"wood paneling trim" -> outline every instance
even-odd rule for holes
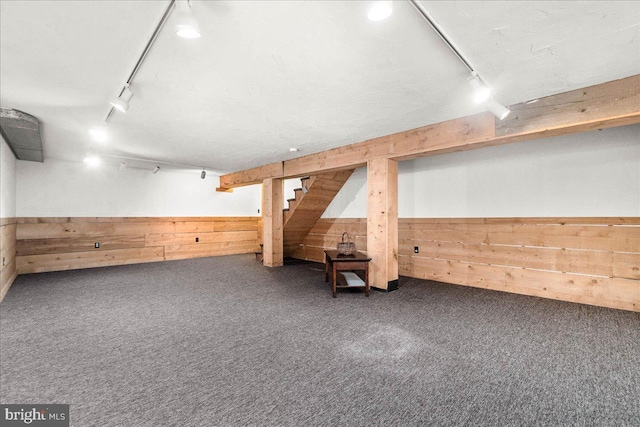
[[[596,277],[538,270],[461,262],[446,260],[399,256],[401,275],[455,284],[548,298],[559,300],[636,311],[640,311],[640,287],[638,281],[620,278]]]
[[[19,274],[73,269],[156,261],[254,252],[260,247],[261,217],[168,217],[164,218],[20,218],[17,224],[17,265]],[[101,243],[99,248],[94,247],[95,242]]]
[[[124,222],[177,222],[235,222],[244,221],[253,222],[262,217],[250,216],[241,216],[239,217],[22,217],[14,218],[14,222],[22,224],[66,223],[98,223],[113,222],[117,223]]]
[[[145,247],[145,235],[139,235],[137,236],[115,236],[81,237],[42,239],[29,239],[17,241],[17,255],[21,256],[60,253],[73,252],[94,252],[118,249],[137,248]],[[99,243],[99,248],[95,248],[95,243]]]
[[[456,224],[507,224],[516,225],[527,224],[531,225],[544,224],[569,225],[640,225],[640,217],[511,217],[500,217],[496,218],[399,218],[399,227],[421,224],[445,224],[449,225]]]
[[[593,218],[432,218],[399,219],[399,255],[401,275],[498,290],[629,310],[640,310],[637,299],[640,288],[640,217]],[[320,262],[324,261],[324,248],[333,249],[343,230],[348,229],[362,239],[366,232],[365,219],[320,219],[293,257]],[[413,254],[414,246],[419,246],[419,254]],[[361,240],[356,240],[359,249],[365,247],[360,245]]]
[[[258,238],[258,230],[254,231],[230,231],[203,233],[181,233],[159,234],[151,234],[144,236],[144,246],[150,246],[185,245],[197,244],[198,243],[203,244],[225,242],[252,242],[254,245]],[[198,242],[194,241],[197,237]]]
[[[149,248],[119,249],[97,252],[77,252],[21,256],[17,257],[17,262],[18,274],[37,273],[42,272],[70,270],[75,269],[122,265],[139,263],[164,261],[164,247],[151,247]]]
[[[13,283],[17,275],[16,260],[16,235],[17,223],[15,218],[0,218],[0,256],[2,263],[0,266],[0,302],[4,297]]]
[[[502,246],[472,243],[440,242],[413,240],[403,239],[400,243],[399,253],[409,256],[418,257],[424,257],[485,264],[518,267],[526,267],[536,269],[610,277],[613,277],[613,253],[608,251],[583,251],[568,249],[515,246]],[[420,253],[413,255],[414,246],[419,246]]]

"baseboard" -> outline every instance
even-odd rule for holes
[[[395,291],[399,289],[399,280],[397,279],[395,280],[389,281],[387,285],[387,289],[384,289],[375,287],[371,287],[372,290],[374,290],[382,292],[387,293]]]

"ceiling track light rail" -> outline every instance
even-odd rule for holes
[[[159,34],[169,17],[171,12],[175,5],[176,0],[170,0],[169,4],[166,9],[161,19],[156,27],[142,53],[125,83],[117,99],[121,99],[124,93],[129,90],[129,86],[132,82],[134,78],[152,47]],[[114,112],[115,108],[113,105],[105,118],[105,122],[108,122]]]
[[[487,101],[486,108],[502,121],[511,112],[491,97],[491,92],[481,77],[468,60],[456,47],[431,15],[418,0],[409,0],[413,6],[443,41],[470,72],[472,76],[467,80],[474,90],[474,97],[476,102],[479,103]]]
[[[440,27],[435,21],[428,11],[416,0],[410,0],[411,3],[437,34],[452,51],[458,58],[468,69],[472,73],[476,72],[475,71],[468,60],[464,56],[453,44],[448,37]]]
[[[186,164],[149,159],[115,155],[107,154],[97,154],[100,156],[117,159],[126,160],[137,162],[148,163],[152,163],[159,167],[161,165],[165,165],[191,169],[201,170],[201,178],[204,179],[203,174],[206,176],[206,171],[212,172],[215,175],[222,175],[222,173],[216,172],[204,167]],[[125,167],[130,166],[123,161],[122,163],[125,163]]]

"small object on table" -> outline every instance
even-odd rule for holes
[[[325,250],[325,281],[329,281],[329,275],[331,270],[333,297],[336,298],[337,288],[348,288],[363,287],[365,290],[365,294],[368,298],[370,289],[368,277],[369,277],[368,270],[369,263],[372,259],[359,252],[355,252],[351,255],[342,255],[336,250]],[[354,275],[344,274],[347,285],[338,285],[338,280],[337,273],[340,271],[350,272],[357,271],[365,271],[365,281],[360,280],[361,283],[357,283],[354,276],[358,277],[353,273],[350,273]],[[350,284],[349,278],[352,279]]]
[[[337,245],[337,251],[339,255],[352,256],[356,252],[355,243],[351,241],[351,239],[348,233],[344,232],[342,235],[341,241]],[[346,235],[346,241],[344,240]]]

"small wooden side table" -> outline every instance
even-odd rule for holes
[[[349,288],[364,287],[366,296],[368,297],[370,289],[369,282],[369,263],[372,259],[361,253],[357,252],[350,256],[340,255],[337,250],[325,250],[325,281],[329,281],[330,270],[332,273],[332,280],[333,298],[337,297],[336,292],[337,288]],[[365,271],[365,278],[363,286],[339,286],[337,283],[337,271]]]

